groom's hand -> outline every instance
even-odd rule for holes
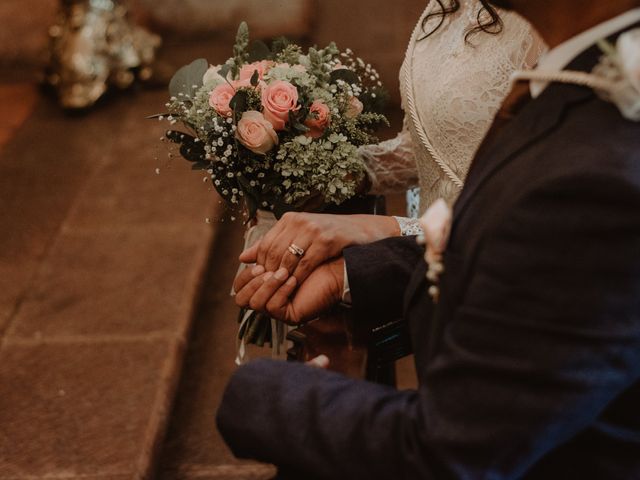
[[[343,257],[323,264],[313,271],[293,295],[298,286],[296,278],[289,275],[288,271],[283,268],[274,273],[264,271],[263,267],[247,268],[237,277],[234,286],[237,293],[235,299],[237,305],[255,310],[268,312],[272,317],[291,324],[295,324],[316,318],[320,314],[328,310],[341,301],[344,285],[344,262]]]

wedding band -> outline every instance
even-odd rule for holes
[[[305,254],[305,250],[296,245],[292,243],[288,248],[289,252],[296,256],[301,257]]]

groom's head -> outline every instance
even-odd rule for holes
[[[540,33],[549,46],[553,47],[573,36],[596,25],[634,8],[640,7],[640,0],[487,0],[490,4],[496,7],[508,10],[513,10],[525,17]]]
[[[634,0],[608,0],[603,2],[602,0],[489,0],[489,3],[496,7],[508,10],[544,10],[549,8],[553,4],[557,5],[564,4],[564,7],[572,9],[574,14],[580,15],[583,12],[595,9],[599,10],[608,8],[615,9],[622,7],[631,8],[640,6],[640,1]]]
[[[513,2],[509,0],[489,0],[489,1],[493,6],[501,8],[507,10],[513,10]]]

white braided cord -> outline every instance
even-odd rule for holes
[[[525,80],[571,84],[593,88],[593,89],[606,91],[610,89],[614,86],[614,82],[596,75],[577,71],[547,71],[533,70],[531,71],[517,71],[512,75],[511,80],[514,83],[521,80]]]
[[[415,103],[414,83],[411,79],[413,62],[413,55],[418,34],[421,29],[422,23],[421,20],[416,26],[413,32],[406,54],[407,61],[404,66],[403,74],[406,86],[406,109],[413,124],[417,135],[424,148],[429,152],[435,162],[443,171],[448,178],[460,189],[463,187],[463,182],[458,176],[442,159],[436,151],[429,140]],[[426,10],[423,19],[427,12]]]

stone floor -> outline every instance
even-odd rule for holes
[[[53,479],[61,480],[206,479],[268,479],[273,473],[272,467],[235,461],[215,430],[214,415],[225,383],[233,370],[236,309],[228,293],[241,243],[242,225],[222,221],[225,215],[211,190],[180,159],[168,160],[165,146],[159,142],[165,126],[144,118],[163,109],[165,90],[145,91],[114,96],[86,115],[65,115],[32,84],[0,84],[0,480]],[[398,368],[401,388],[415,383],[409,361]],[[402,213],[402,197],[390,200],[393,213]]]
[[[236,368],[234,364],[237,308],[228,293],[237,267],[237,256],[241,250],[243,229],[241,224],[225,222],[219,225],[215,243],[205,280],[205,287],[195,319],[190,342],[170,424],[160,458],[158,477],[162,480],[178,480],[235,478],[250,480],[259,480],[273,477],[272,467],[240,462],[235,460],[216,430],[214,415],[221,398],[227,380]],[[250,357],[267,356],[270,349],[251,348]]]
[[[0,426],[0,479],[45,478],[72,479],[78,478],[119,479],[145,478],[151,470],[163,434],[179,376],[185,346],[215,230],[203,220],[220,214],[211,192],[184,165],[167,162],[163,146],[157,144],[164,128],[144,117],[161,109],[165,95],[161,90],[114,98],[86,116],[66,116],[49,100],[35,95],[33,86],[3,86],[0,164]]]

